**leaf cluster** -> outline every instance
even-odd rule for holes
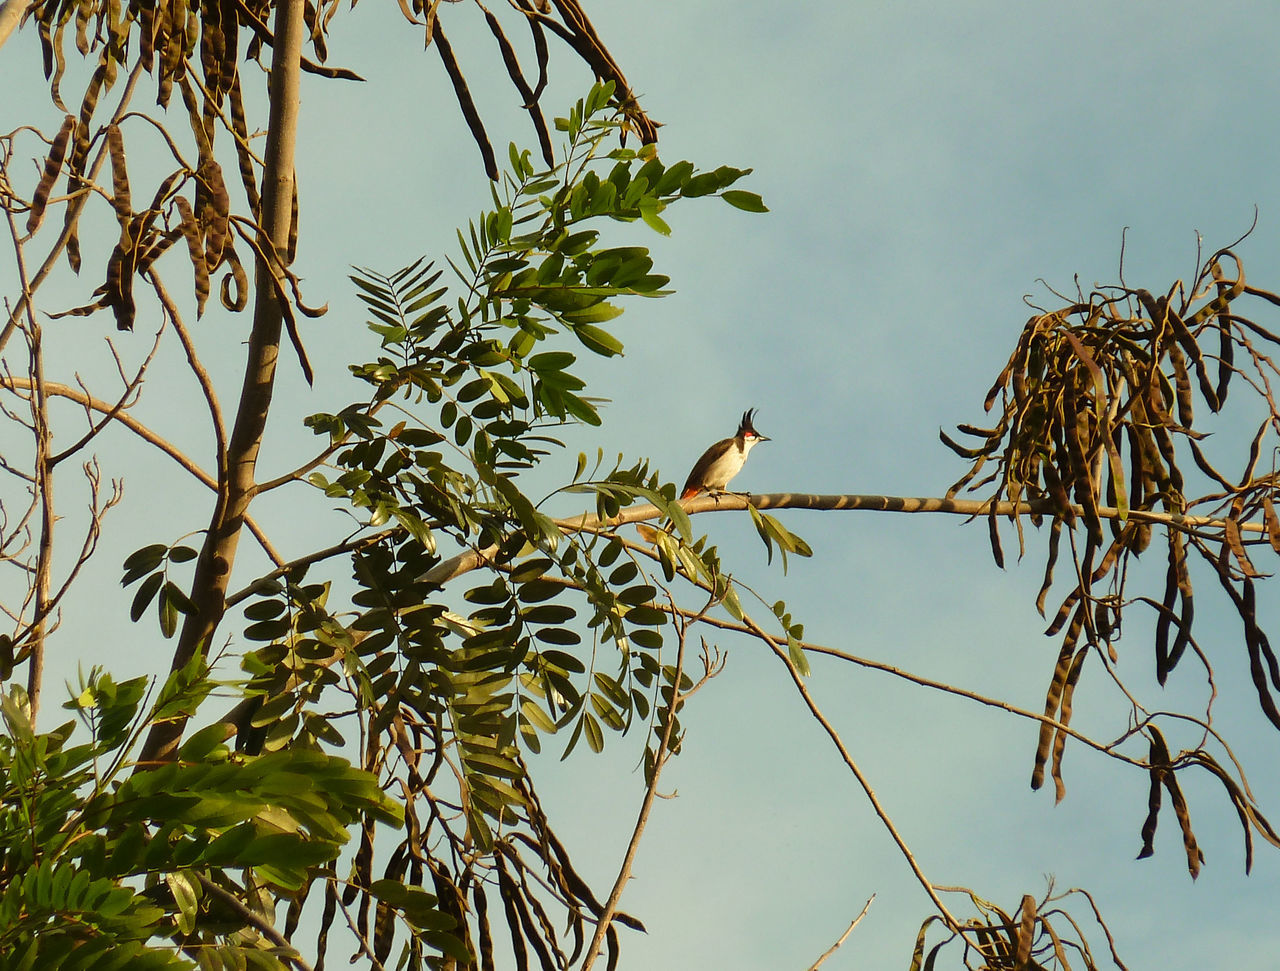
[[[941,955],[959,939],[963,941],[963,965],[976,971],[1069,971],[1073,968],[1096,971],[1103,966],[1093,952],[1078,919],[1061,902],[1074,898],[1083,898],[1106,937],[1111,963],[1122,970],[1126,967],[1115,952],[1114,943],[1091,896],[1086,891],[1075,889],[1054,895],[1052,885],[1040,901],[1027,893],[1012,913],[970,891],[957,891],[967,897],[978,914],[961,925],[962,934],[951,933],[925,951],[930,926],[941,921],[936,915],[925,920],[918,931],[909,971],[934,971]]]
[[[444,269],[422,259],[390,274],[361,269],[352,276],[380,346],[379,356],[350,370],[370,387],[368,398],[306,421],[326,443],[326,463],[308,474],[309,483],[349,509],[370,541],[352,540],[350,606],[337,608],[327,582],[309,582],[302,567],[255,585],[245,610],[245,638],[264,644],[243,656],[253,704],[241,707],[237,745],[246,751],[345,750],[358,737],[361,764],[404,802],[406,825],[389,850],[375,855],[376,827],[366,823],[350,865],[324,874],[320,946],[343,907],[379,962],[401,941],[403,959],[415,964],[433,953],[480,965],[491,959],[490,898],[496,893],[514,950],[550,967],[579,955],[605,907],[578,873],[539,805],[521,750],[540,751],[547,736],[560,735],[566,757],[581,744],[601,752],[608,734],[648,730],[647,772],[669,722],[668,748],[678,752],[682,730],[675,712],[692,683],[663,652],[674,606],[661,590],[679,574],[705,586],[737,617],[742,609],[713,547],[692,539],[687,515],[647,465],[595,467],[589,479],[584,454],[565,493],[590,495],[604,520],[632,502],[653,502],[680,524],[647,555],[609,530],[580,531],[549,515],[526,491],[525,474],[561,443],[554,432],[565,423],[600,424],[599,401],[586,395],[573,347],[612,357],[624,348],[611,326],[627,297],[661,297],[667,284],[645,247],[610,245],[600,223],[644,223],[662,232],[661,212],[679,199],[719,194],[741,208],[757,197],[729,190],[747,171],[725,167],[703,174],[687,161],[665,166],[651,149],[608,148],[627,120],[610,106],[611,85],[597,85],[557,126],[569,139],[562,164],[542,170],[513,146],[510,171],[487,210],[458,235],[460,253]],[[471,549],[483,570],[459,597],[443,595],[447,553]],[[767,536],[787,552],[804,546],[776,523]],[[548,910],[551,903],[565,911],[569,937],[562,941]],[[416,917],[393,908],[412,899]]]
[[[194,712],[213,687],[202,657],[171,675],[150,704],[144,677],[120,683],[95,668],[67,704],[88,730],[89,740],[73,744],[75,721],[38,735],[32,728],[24,691],[13,685],[0,699],[5,728],[0,747],[0,950],[14,966],[190,968],[179,952],[201,955],[201,966],[281,968],[275,942],[249,930],[209,887],[230,888],[225,896],[290,893],[309,880],[312,871],[332,861],[348,839],[351,825],[366,818],[398,825],[401,809],[383,794],[373,778],[342,759],[298,749],[245,758],[227,750],[227,726],[212,725],[188,737],[176,761],[147,772],[130,772],[129,753],[149,723]]]

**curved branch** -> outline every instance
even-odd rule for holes
[[[189,366],[201,389],[209,409],[211,422],[215,437],[215,448],[219,482],[226,477],[226,426],[212,379],[197,355],[192,337],[175,304],[154,269],[149,269],[146,274],[172,323],[186,354]]]
[[[64,398],[106,415],[170,457],[200,482],[216,492],[218,488],[217,481],[165,438],[140,422],[118,406],[101,400],[81,390],[57,382],[45,382],[45,389],[48,394]],[[275,564],[282,565],[285,561],[253,518],[246,515],[245,524],[265,552]],[[17,378],[10,375],[0,375],[0,389],[13,390],[31,390],[31,382],[27,379]]]
[[[819,723],[837,749],[842,759],[863,790],[876,814],[905,859],[917,880],[930,898],[941,917],[952,931],[964,937],[966,928],[948,911],[937,890],[924,873],[864,774],[852,757],[836,730],[817,705],[786,650],[779,646],[778,642],[744,613],[743,622],[754,635],[765,642],[786,667],[793,683],[813,718]]]

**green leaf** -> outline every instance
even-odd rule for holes
[[[614,319],[624,313],[622,308],[606,302],[600,302],[580,310],[565,312],[562,317],[566,322],[576,325],[599,323]],[[621,343],[617,349],[621,351]]]
[[[604,744],[603,732],[596,717],[589,712],[583,712],[582,720],[588,744],[592,751],[598,754],[603,750]]]
[[[548,734],[553,734],[556,730],[555,724],[537,703],[531,700],[525,700],[520,707],[521,714],[532,724],[542,731]]]
[[[178,610],[174,601],[167,594],[165,590],[157,600],[157,612],[159,624],[162,634],[167,639],[172,638],[176,633],[178,621]]]
[[[804,652],[799,643],[794,637],[788,636],[788,655],[791,662],[798,672],[803,677],[810,677],[811,671],[807,657]]]
[[[136,551],[127,558],[123,565],[127,578],[121,583],[126,586],[141,576],[153,570],[160,565],[169,549],[163,544],[152,544]],[[127,579],[133,576],[133,580]]]
[[[671,236],[670,226],[658,215],[664,207],[652,200],[647,199],[642,201],[639,207],[640,216],[644,223],[663,236]]]
[[[186,762],[206,762],[211,760],[217,750],[222,749],[218,758],[225,757],[226,749],[222,744],[235,733],[235,726],[224,723],[216,723],[200,729],[184,742],[179,750],[179,758]]]
[[[148,576],[136,593],[131,604],[130,617],[133,622],[137,622],[146,610],[152,600],[163,584],[165,579],[163,572],[155,572]]]
[[[172,602],[173,606],[182,614],[193,615],[198,612],[197,607],[181,589],[170,581],[166,581],[163,590],[163,595]]]
[[[664,626],[667,622],[668,618],[666,613],[658,608],[643,604],[630,608],[625,615],[625,619],[630,623],[639,626]]]
[[[613,356],[623,353],[623,344],[609,333],[588,323],[576,325],[573,329],[574,334],[586,347],[594,352],[603,356]]]
[[[715,172],[710,173],[701,173],[692,177],[681,187],[681,194],[686,197],[693,198],[711,194],[722,188],[722,182]]]
[[[576,360],[575,354],[565,351],[548,351],[533,355],[527,362],[529,367],[538,372],[549,371],[562,371],[573,364]]]
[[[194,930],[198,909],[197,895],[193,879],[183,872],[172,872],[165,875],[165,881],[173,895],[178,908],[177,922],[180,931],[184,934],[190,934]]]
[[[251,821],[245,821],[228,829],[211,841],[202,852],[202,859],[211,865],[218,866],[229,866],[235,863],[247,862],[251,859],[246,854],[246,850],[259,835],[255,823]]]
[[[729,190],[721,193],[721,198],[735,208],[750,212],[762,213],[770,211],[764,204],[760,195],[742,190]]]

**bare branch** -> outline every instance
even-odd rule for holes
[[[213,381],[198,356],[190,333],[173,301],[155,270],[149,269],[148,276],[181,342],[192,372],[200,386],[208,407],[215,438],[215,443],[218,481],[225,479],[226,448],[226,428]]]
[[[130,415],[128,411],[92,396],[84,391],[57,382],[45,382],[48,394],[68,399],[100,413],[110,413],[111,420],[117,422],[170,457],[200,482],[216,492],[218,487],[217,481],[169,441]],[[254,519],[246,514],[245,524],[267,555],[278,565],[286,562]],[[31,380],[7,376],[0,376],[0,388],[11,390],[30,389]]]
[[[876,814],[898,848],[919,883],[933,902],[939,914],[950,929],[963,936],[964,928],[945,906],[937,890],[924,873],[864,774],[852,757],[834,727],[821,711],[809,691],[802,676],[791,660],[786,649],[778,644],[775,639],[744,614],[743,621],[756,637],[764,641],[786,667],[797,690],[813,718],[819,723],[839,752],[842,759],[863,790]]]
[[[32,392],[29,399],[34,450],[34,489],[40,512],[40,525],[36,564],[32,584],[35,601],[35,616],[29,637],[28,686],[31,725],[35,726],[42,692],[46,622],[51,606],[49,599],[51,586],[54,526],[56,519],[53,495],[53,461],[50,454],[52,436],[48,415],[48,393],[44,377],[43,332],[33,312],[31,283],[28,278],[22,245],[11,208],[6,207],[5,211],[12,241],[22,294],[20,303],[25,307],[26,324],[20,326],[26,336],[29,350],[29,372]]]
[[[670,755],[673,727],[684,695],[681,690],[687,639],[690,626],[698,621],[717,602],[713,594],[698,614],[688,619],[681,618],[677,621],[679,637],[675,672],[672,682],[672,696],[664,719],[658,747],[654,754],[651,773],[632,834],[616,879],[602,911],[597,916],[597,924],[581,970],[588,971],[594,964],[617,909],[625,886],[630,878],[632,865],[656,795],[658,782],[663,768]]]
[[[841,947],[852,932],[869,911],[871,905],[877,895],[873,893],[857,916],[853,920],[844,932],[829,949],[820,956],[810,967],[809,971],[818,971],[821,965]]]
[[[717,495],[703,495],[680,502],[687,514],[745,510],[749,505],[759,509],[783,508],[911,513],[939,513],[974,517],[990,515],[993,507],[987,501],[852,494],[829,495],[796,493],[749,494],[724,493]],[[652,504],[637,504],[625,508],[607,521],[588,513],[556,520],[556,525],[565,533],[610,531],[618,526],[662,518],[665,514]],[[480,550],[468,550],[440,563],[424,576],[431,582],[443,584],[488,562],[497,552],[496,546]],[[1223,525],[1225,521],[1217,518],[1134,510],[1128,510],[1127,518],[1186,531]],[[1001,517],[1048,515],[1055,510],[1049,501],[1015,503],[1003,501],[995,504],[994,514]],[[1123,514],[1116,508],[1100,506],[1097,511],[1103,519],[1122,520]],[[1266,524],[1245,522],[1238,527],[1245,532],[1265,533]]]

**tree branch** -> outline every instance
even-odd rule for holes
[[[918,513],[940,513],[973,517],[990,515],[990,501],[921,497],[902,497],[885,495],[788,493],[702,495],[681,503],[688,514],[745,510],[749,505],[761,510],[773,508]],[[556,521],[563,529],[596,530],[657,518],[663,514],[655,506],[645,504],[626,507],[617,516],[604,520],[589,514]],[[1163,525],[1186,531],[1207,527],[1223,527],[1226,521],[1220,518],[1130,509],[1126,518],[1135,521]],[[1016,503],[1001,501],[995,505],[996,517],[1052,516],[1061,510],[1051,499]],[[1125,517],[1117,507],[1098,506],[1097,512],[1101,519],[1124,521]],[[1266,533],[1265,523],[1240,523],[1241,531]],[[1072,509],[1079,518],[1084,514],[1083,506],[1073,505]]]
[[[846,765],[863,790],[876,814],[907,862],[917,880],[933,902],[939,914],[951,930],[964,937],[964,928],[945,906],[937,890],[922,870],[865,776],[848,751],[839,735],[817,706],[802,677],[785,650],[779,646],[776,640],[756,624],[744,613],[743,622],[757,637],[765,642],[786,667],[797,690],[813,718],[818,722],[836,747]]]
[[[35,598],[35,618],[31,629],[27,689],[32,727],[38,715],[43,680],[46,621],[50,608],[54,524],[56,520],[53,493],[53,460],[50,449],[52,438],[48,415],[48,391],[44,377],[43,332],[33,312],[30,281],[27,274],[23,251],[12,210],[6,206],[5,212],[13,244],[27,323],[25,329],[29,351],[31,430],[34,441],[34,487],[40,510],[40,525],[35,572],[32,580]]]
[[[670,754],[671,739],[677,712],[684,696],[680,686],[683,679],[683,668],[689,627],[703,616],[715,603],[714,595],[694,618],[678,620],[679,638],[675,672],[672,682],[672,696],[664,719],[658,747],[654,755],[652,771],[631,837],[616,879],[602,911],[597,915],[596,927],[581,970],[589,971],[594,964],[617,909],[624,889],[631,876],[631,868],[655,798],[660,774]]]
[[[178,336],[188,360],[188,364],[200,387],[210,413],[211,424],[214,431],[218,481],[225,479],[226,446],[226,427],[216,391],[211,377],[196,353],[194,342],[175,304],[154,269],[149,269],[147,275]]]
[[[0,47],[2,47],[18,24],[29,6],[34,5],[26,0],[3,0],[0,4]]]
[[[794,493],[750,494],[724,493],[717,495],[703,495],[680,502],[686,513],[742,511],[749,505],[761,510],[778,508],[913,513],[940,513],[973,517],[989,515],[992,506],[988,501],[880,495],[839,494],[835,495]],[[609,531],[619,526],[660,518],[665,514],[651,504],[639,504],[623,508],[616,516],[604,519],[589,513],[555,520],[556,525],[565,533]],[[480,550],[467,550],[443,561],[423,576],[426,581],[441,585],[488,562],[497,553],[497,546]],[[1218,518],[1135,510],[1128,510],[1128,519],[1189,531],[1205,527],[1222,527],[1226,521]],[[1051,516],[1059,509],[1050,500],[1016,504],[1005,501],[996,504],[996,516],[1009,518],[1032,515]],[[1119,520],[1123,516],[1118,508],[1101,506],[1096,510],[1102,519]],[[1242,532],[1266,533],[1265,523],[1239,523]],[[1084,514],[1081,506],[1072,506],[1078,517]]]
[[[844,932],[829,949],[820,956],[810,967],[809,971],[818,971],[821,965],[841,947],[852,932],[869,911],[871,905],[877,895],[873,893],[864,906],[861,911]]]
[[[284,315],[277,296],[276,276],[281,268],[271,264],[260,254],[286,255],[291,225],[296,134],[300,102],[299,79],[302,46],[305,35],[305,0],[283,0],[277,6],[269,89],[270,115],[263,176],[261,221],[262,243],[255,265],[255,306],[241,394],[228,447],[227,469],[196,566],[191,598],[197,610],[185,617],[171,669],[178,670],[211,638],[225,612],[225,596],[252,493],[256,463],[272,401]],[[144,762],[171,759],[185,726],[185,718],[155,724],[144,748]]]
[[[192,870],[196,878],[206,892],[217,898],[219,902],[233,911],[243,920],[257,930],[280,950],[279,957],[293,964],[301,971],[312,971],[311,967],[282,934],[260,914],[247,906],[238,898],[198,871]]]
[[[107,415],[109,419],[123,425],[140,438],[162,451],[204,485],[216,492],[218,488],[217,481],[165,438],[131,416],[123,407],[123,401],[112,405],[81,390],[56,382],[46,382],[45,387],[48,394],[65,398],[92,410]],[[256,521],[246,513],[245,525],[272,561],[278,565],[285,562]],[[11,390],[31,390],[30,380],[0,374],[0,388]]]

